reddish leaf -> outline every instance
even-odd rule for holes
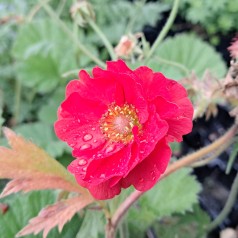
[[[53,227],[58,226],[59,233],[60,232],[61,232],[65,223],[66,223],[73,217],[75,213],[82,209],[86,206],[93,202],[93,198],[89,195],[85,195],[83,196],[75,197],[65,200],[58,202],[43,209],[41,211],[38,215],[38,216],[30,220],[28,225],[19,232],[16,236],[17,237],[21,237],[32,233],[37,234],[41,231],[43,230],[43,237],[46,238],[49,232]]]
[[[7,184],[1,195],[1,197],[20,191],[24,191],[27,192],[32,190],[49,189],[61,189],[69,191],[78,192],[82,194],[88,194],[87,190],[79,186],[72,175],[59,163],[54,159],[50,157],[47,153],[32,143],[28,141],[17,135],[12,131],[10,129],[4,128],[4,133],[8,140],[11,149],[4,147],[0,147],[0,178],[14,179]]]

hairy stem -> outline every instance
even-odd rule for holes
[[[179,5],[179,0],[174,0],[173,6],[168,19],[167,20],[167,21],[157,38],[153,45],[152,46],[145,60],[145,64],[148,63],[149,60],[154,53],[157,48],[159,45],[163,40],[165,38],[173,23],[177,14]]]
[[[85,46],[85,45],[78,40],[63,21],[61,21],[59,17],[55,13],[49,5],[45,4],[44,3],[43,7],[45,10],[49,15],[61,28],[70,38],[77,46],[81,51],[93,61],[97,64],[102,67],[106,67],[105,66],[104,62],[103,62],[89,51]]]
[[[160,180],[166,177],[179,169],[190,165],[201,158],[202,158],[206,155],[216,150],[221,147],[224,143],[226,143],[231,140],[235,136],[238,131],[238,125],[234,125],[221,137],[215,141],[211,144],[201,149],[178,160],[169,166],[165,172],[161,177]],[[119,223],[133,203],[139,199],[144,193],[145,192],[138,191],[136,190],[128,197],[126,199],[119,207],[114,214],[111,221],[111,224],[107,224],[111,226],[113,226],[108,230],[112,230],[115,232]]]
[[[112,45],[111,44],[108,39],[102,31],[98,26],[92,19],[88,18],[88,22],[89,24],[92,28],[98,35],[101,39],[107,49],[110,56],[112,60],[116,60],[117,58]]]
[[[230,212],[236,201],[238,193],[238,172],[237,174],[231,188],[231,191],[229,195],[226,203],[220,214],[217,216],[215,220],[208,225],[207,230],[209,231],[217,227],[227,216]]]

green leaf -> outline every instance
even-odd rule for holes
[[[58,88],[54,93],[49,99],[46,104],[42,106],[38,113],[38,117],[41,122],[45,123],[52,124],[56,121],[57,117],[57,109],[62,101],[64,100],[65,94],[65,89],[63,88]]]
[[[187,76],[187,71],[194,71],[200,78],[204,74],[205,70],[209,69],[212,74],[217,77],[220,78],[224,76],[226,71],[226,67],[220,55],[207,43],[198,38],[197,36],[189,34],[181,34],[174,37],[166,39],[158,48],[155,53],[154,57],[149,61],[148,65],[156,71],[160,71],[168,77],[175,79],[180,79]]]
[[[43,93],[53,90],[59,83],[61,79],[61,75],[65,72],[77,68],[76,59],[76,49],[65,33],[53,22],[48,19],[38,20],[22,25],[20,28],[13,47],[12,52],[13,56],[17,59],[17,77],[22,81],[23,85],[32,88],[37,91]]]
[[[32,142],[36,144],[40,147],[46,150],[46,152],[50,154],[53,158],[54,157],[62,156],[65,151],[69,152],[70,150],[66,143],[59,141],[55,135],[53,128],[53,126],[45,123],[41,123],[37,122],[38,123],[32,123],[24,124],[17,126],[14,130],[25,138],[32,141]]]
[[[8,211],[4,214],[0,213],[0,237],[5,238],[15,237],[16,234],[28,223],[29,219],[37,215],[42,208],[49,204],[53,203],[56,199],[56,193],[51,191],[41,191],[37,192],[33,192],[26,194],[21,194],[21,196],[13,196],[0,200],[0,201],[5,203],[9,205]],[[78,227],[81,222],[81,220],[76,214],[70,222],[65,225],[60,235],[56,228],[50,232],[48,237],[70,238],[75,237],[78,231]],[[24,238],[41,238],[43,235],[29,235]]]
[[[172,174],[160,182],[152,189],[144,194],[139,201],[138,207],[131,210],[129,214],[129,220],[132,227],[138,227],[142,232],[146,230],[155,220],[158,220],[165,216],[168,216],[177,213],[184,213],[192,210],[193,205],[197,203],[197,196],[201,188],[194,176],[190,175],[191,169],[184,168]]]
[[[162,221],[154,223],[153,228],[153,230],[158,237],[168,238],[172,238],[176,237],[181,238],[206,238],[206,232],[205,227],[209,224],[210,220],[209,216],[197,205],[195,206],[194,207],[193,212],[188,212],[183,215],[176,215],[162,219]]]
[[[61,76],[58,67],[57,62],[54,61],[50,55],[46,56],[43,56],[40,54],[32,56],[31,56],[21,63],[17,64],[16,68],[17,72],[17,76],[24,86],[31,88],[35,88],[36,90],[37,91],[41,93],[45,93],[53,90],[58,84]]]
[[[103,213],[99,211],[91,210],[87,210],[82,223],[80,227],[80,229],[76,237],[77,238],[87,237],[88,238],[102,238],[104,237],[103,232],[104,234],[104,228],[105,222],[103,218]]]

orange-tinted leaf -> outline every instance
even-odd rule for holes
[[[74,215],[77,212],[82,209],[86,206],[93,202],[93,198],[91,196],[87,195],[82,195],[82,196],[70,198],[66,200],[63,200],[47,207],[41,210],[41,211],[38,215],[38,216],[30,220],[28,225],[19,232],[16,236],[17,237],[21,237],[32,233],[37,234],[41,231],[43,230],[43,237],[45,238],[49,232],[53,227],[58,226],[59,232],[61,232],[65,223],[69,221]]]
[[[31,142],[27,141],[21,137],[17,135],[12,131],[10,129],[4,128],[5,137],[6,136],[11,147],[10,149],[5,147],[0,147],[0,178],[4,178],[13,179],[5,188],[1,195],[1,197],[20,191],[27,191],[45,189],[61,189],[69,191],[78,192],[82,194],[88,194],[87,190],[79,186],[72,175],[59,163],[54,159],[49,156],[46,152],[35,145]]]

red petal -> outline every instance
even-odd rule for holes
[[[84,177],[84,181],[88,181],[92,180],[92,184],[95,185],[103,182],[113,177],[117,176],[121,176],[128,172],[128,165],[131,155],[131,144],[129,144],[125,146],[120,150],[115,153],[110,155],[111,156],[104,155],[108,152],[106,152],[110,147],[105,147],[105,151],[101,156],[103,157],[100,159],[93,159],[87,168],[86,176]]]
[[[123,188],[126,188],[132,185],[138,190],[141,191],[145,191],[153,187],[159,179],[161,175],[162,174],[163,174],[169,162],[171,155],[171,151],[169,146],[167,145],[165,140],[161,140],[156,146],[152,153],[144,160],[133,169],[126,178],[122,179],[121,183]]]
[[[174,103],[169,102],[164,98],[160,96],[158,96],[153,102],[153,103],[156,107],[156,111],[162,119],[170,118],[172,117],[176,117],[179,113],[179,107]]]
[[[122,100],[122,95],[119,97],[119,95],[117,92],[117,97],[114,97],[114,102],[115,100],[118,105],[121,105],[123,101],[134,106],[138,111],[138,116],[141,123],[143,123],[147,120],[148,116],[147,107],[147,103],[143,95],[143,92],[141,84],[137,82],[140,81],[135,74],[131,70],[131,74],[124,73],[120,72],[116,73],[115,71],[109,71],[101,69],[97,67],[93,69],[93,74],[95,78],[97,77],[104,78],[108,77],[112,80],[117,82],[117,88],[119,88],[121,94],[123,94],[124,100]],[[122,93],[122,89],[123,89],[123,93]]]
[[[79,184],[80,184],[88,189],[95,199],[100,200],[110,199],[119,194],[121,190],[121,187],[119,183],[115,184],[114,186],[110,186],[110,184],[113,179],[113,178],[106,181],[97,185],[93,185],[90,183],[86,183],[82,181],[77,179],[77,175],[76,178]]]
[[[73,148],[77,148],[83,151],[88,149],[92,149],[97,147],[106,141],[100,129],[98,121],[102,115],[108,109],[103,105],[80,97],[79,93],[72,93],[61,105],[61,107],[58,113],[59,120],[54,124],[56,134],[60,139],[66,142]]]
[[[106,62],[107,66],[107,70],[118,73],[122,73],[122,72],[126,74],[134,74],[134,73],[126,64],[123,60],[119,59],[118,61],[108,61]]]
[[[148,156],[154,149],[159,140],[166,136],[168,129],[169,128],[167,123],[165,120],[161,120],[159,116],[155,111],[153,113],[151,110],[150,115],[148,120],[143,126],[143,134],[139,136],[140,143],[139,147],[140,153],[140,160],[142,160]]]
[[[182,117],[177,117],[179,118],[172,119],[168,119],[166,120],[168,123],[169,124],[168,137],[167,137],[169,142],[171,142],[175,141],[180,142],[183,140],[182,136],[191,132],[193,124],[191,119],[190,118]]]
[[[79,80],[73,80],[68,83],[66,90],[66,97],[75,92],[77,92],[81,97],[96,101],[101,102],[106,105],[108,105],[114,101],[116,89],[116,82],[108,76],[106,77],[91,78],[86,71],[82,70],[79,73]]]

